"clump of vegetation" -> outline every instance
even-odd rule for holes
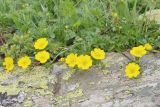
[[[22,63],[28,60],[28,67],[30,64],[30,60],[34,60],[33,58],[35,55],[35,59],[42,64],[49,60],[56,61],[61,57],[68,55],[70,53],[85,54],[89,54],[93,48],[99,48],[109,52],[111,51],[120,52],[124,51],[132,47],[147,43],[149,43],[153,45],[155,49],[160,47],[159,25],[156,22],[148,20],[144,16],[141,20],[140,15],[152,9],[156,9],[160,7],[160,2],[151,0],[98,0],[37,0],[39,1],[31,0],[0,0],[1,7],[0,8],[0,38],[4,38],[0,42],[2,41],[0,48],[0,55],[4,57],[10,57],[17,61],[22,57],[20,66],[25,68]],[[47,43],[42,44],[47,46],[45,50],[41,49],[34,44],[39,38],[47,38]],[[43,60],[42,56],[45,54],[46,56]],[[32,59],[27,58],[29,55]]]

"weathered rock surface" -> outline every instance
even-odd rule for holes
[[[23,73],[20,75],[17,73],[9,74],[5,74],[1,71],[0,81],[1,85],[0,86],[0,91],[2,92],[0,95],[0,104],[5,107],[5,106],[10,107],[159,107],[160,105],[160,59],[159,52],[157,55],[151,54],[144,56],[140,61],[141,66],[143,70],[142,75],[135,79],[129,79],[125,77],[124,70],[125,66],[130,60],[125,56],[119,53],[109,53],[106,59],[102,61],[102,66],[97,65],[93,67],[87,71],[76,70],[70,69],[65,65],[61,63],[58,63],[54,65],[53,69],[49,70],[42,67],[38,67],[32,70],[31,73]],[[13,78],[15,74],[19,75],[17,78]],[[16,93],[11,91],[16,90]],[[9,90],[10,87],[13,90]]]
[[[141,16],[138,18],[142,19],[144,17],[149,19],[150,20],[155,20],[157,24],[160,24],[160,18],[159,20],[160,14],[160,9],[155,9],[153,10],[148,11],[144,14],[140,15]]]
[[[124,70],[125,66],[129,61],[126,57],[121,54],[112,53],[107,56],[106,60],[102,61],[105,63],[107,62],[107,66],[104,68],[94,67],[89,71],[76,71],[76,72],[70,79],[70,80],[63,82],[62,87],[61,85],[60,93],[57,95],[64,95],[71,90],[74,85],[79,84],[81,88],[83,91],[83,96],[80,97],[75,100],[76,99],[70,99],[67,103],[67,100],[65,104],[69,104],[64,106],[65,107],[118,107],[125,107],[123,106],[130,107],[134,106],[139,107],[153,107],[160,106],[160,94],[159,96],[160,88],[159,90],[160,84],[159,82],[160,78],[160,58],[157,56],[151,54],[146,56],[141,59],[141,65],[143,69],[143,71],[142,76],[141,76],[137,79],[130,79],[126,78],[124,74]],[[109,73],[104,73],[104,71],[106,71]],[[61,103],[58,105],[61,106]]]

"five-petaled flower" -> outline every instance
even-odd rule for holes
[[[125,75],[129,78],[135,78],[140,75],[140,66],[137,64],[133,62],[131,63],[130,63],[126,66],[125,71]]]
[[[45,49],[48,44],[48,42],[47,38],[39,38],[34,44],[34,48],[40,50],[44,49],[44,47]]]
[[[66,64],[68,64],[68,66],[72,67],[76,66],[77,62],[77,54],[72,53],[68,55],[65,60]]]
[[[5,57],[3,64],[5,67],[7,72],[11,71],[14,67],[14,62],[12,57]]]
[[[141,45],[137,47],[133,47],[130,51],[130,54],[136,57],[140,58],[146,54],[147,54],[147,51],[145,49],[145,47],[144,47]]]
[[[63,57],[59,59],[59,61],[64,62],[65,62],[65,58]]]
[[[31,59],[27,56],[25,56],[23,57],[18,60],[18,66],[23,67],[21,68],[26,69],[31,63]]]
[[[48,59],[50,59],[50,53],[44,50],[45,51],[41,51],[36,54],[35,57],[36,60],[40,61],[40,63],[44,63],[47,62]]]
[[[103,50],[99,48],[95,48],[93,49],[95,50],[91,51],[91,55],[94,59],[101,60],[105,58],[105,54],[104,50]]]
[[[92,60],[90,56],[88,55],[80,55],[79,57],[78,55],[77,62],[78,68],[85,70],[89,69],[92,65]]]
[[[152,45],[148,43],[147,42],[144,46],[147,51],[149,51],[153,49]]]

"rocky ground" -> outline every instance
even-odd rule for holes
[[[129,79],[125,77],[124,72],[124,68],[126,64],[130,61],[129,59],[131,58],[128,53],[121,54],[117,53],[111,53],[107,55],[106,59],[102,61],[102,66],[96,66],[92,67],[89,71],[85,71],[69,69],[67,66],[62,63],[57,63],[53,65],[52,69],[47,69],[43,67],[35,67],[34,69],[25,72],[17,68],[11,73],[4,73],[1,68],[0,76],[0,107],[159,107],[160,105],[160,53],[154,54],[150,54],[143,57],[140,62],[143,69],[143,73],[139,78],[135,79]]]

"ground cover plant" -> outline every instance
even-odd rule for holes
[[[37,0],[0,0],[1,7],[0,8],[0,53],[1,57],[0,64],[3,66],[9,65],[10,66],[5,68],[9,71],[13,69],[15,63],[16,64],[23,68],[26,68],[30,65],[39,65],[43,64],[52,63],[56,61],[61,58],[71,54],[75,57],[82,54],[81,59],[85,59],[84,57],[89,60],[87,67],[85,67],[79,64],[79,68],[89,68],[92,64],[91,65],[91,60],[90,53],[95,49],[99,49],[100,51],[111,52],[122,52],[137,46],[142,45],[148,43],[156,49],[159,49],[160,45],[159,26],[155,21],[152,21],[145,17],[145,11],[146,12],[151,10],[160,8],[160,2],[157,0]],[[144,16],[142,19],[140,16]],[[92,53],[91,56],[95,56]]]

